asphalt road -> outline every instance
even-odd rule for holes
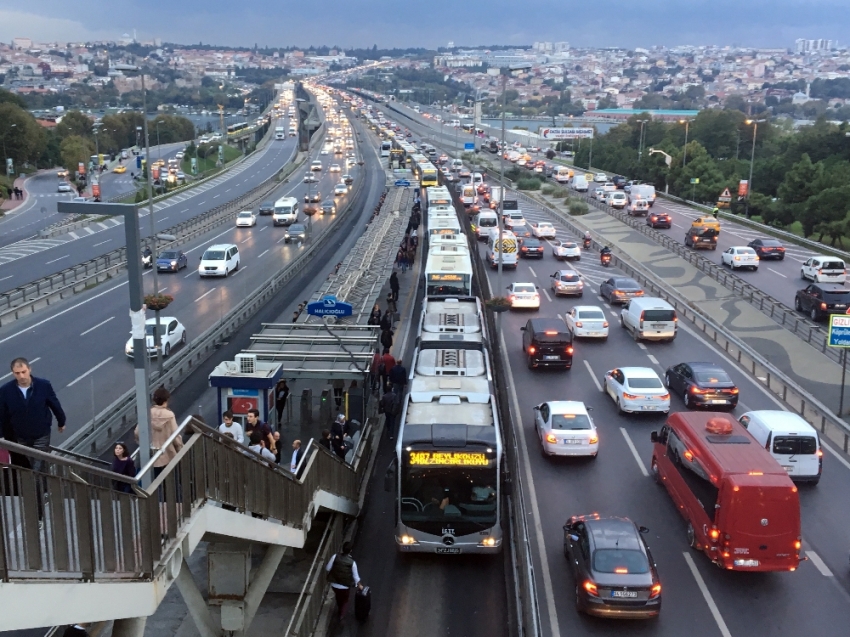
[[[120,277],[0,330],[0,361],[22,356],[34,361],[34,372],[51,380],[70,419],[65,434],[54,434],[54,445],[133,386],[133,362],[124,355],[124,345],[129,337],[128,304],[126,277]],[[254,228],[237,228],[231,223],[217,228],[180,248],[189,256],[189,267],[177,273],[159,273],[159,290],[176,298],[163,315],[174,316],[184,324],[190,341],[205,331],[258,287],[275,271],[281,268],[299,253],[300,245],[283,243],[284,227],[272,227],[271,217],[265,215]],[[200,257],[206,247],[215,243],[236,243],[242,256],[240,269],[227,278],[201,279],[197,272]],[[364,167],[353,166],[352,174],[357,181],[378,169],[378,157],[372,146],[363,144],[357,155],[367,163]],[[318,186],[323,194],[329,195],[340,174],[328,173],[327,166],[338,161],[330,155],[321,157],[324,166]],[[274,194],[275,198],[289,194],[303,200],[306,188],[299,173],[292,183],[284,185]],[[313,241],[328,228],[330,217],[316,216],[313,221]],[[152,292],[151,270],[144,275],[146,293]],[[338,205],[343,205],[347,196],[337,198]],[[7,373],[0,381],[7,381],[11,376]]]
[[[845,635],[850,614],[850,579],[847,566],[849,543],[846,532],[850,519],[846,486],[850,480],[850,461],[827,444],[823,478],[818,486],[800,488],[804,553],[812,558],[793,573],[754,574],[722,571],[687,546],[684,523],[666,492],[647,476],[652,451],[649,433],[663,425],[664,416],[619,416],[613,403],[597,386],[606,370],[625,365],[652,367],[661,375],[669,366],[685,361],[709,361],[721,364],[742,390],[736,416],[749,410],[782,408],[757,383],[684,324],[673,344],[637,343],[617,324],[617,310],[597,297],[599,283],[618,271],[601,267],[594,253],[574,265],[584,276],[586,291],[582,299],[556,298],[549,294],[549,276],[560,267],[549,249],[542,260],[522,260],[516,271],[504,273],[503,286],[513,281],[535,283],[541,287],[541,310],[503,313],[502,333],[508,358],[506,365],[515,420],[522,429],[520,452],[528,490],[524,493],[533,517],[529,525],[532,537],[543,634],[618,634],[624,624],[579,616],[574,609],[574,582],[562,553],[562,526],[570,515],[597,512],[604,516],[626,516],[650,528],[649,543],[657,561],[663,588],[663,606],[660,619],[628,626],[636,634],[703,637],[758,635],[794,636],[814,631],[819,636]],[[568,371],[527,370],[521,347],[520,327],[532,316],[562,317],[576,304],[601,306],[610,319],[610,336],[606,343],[577,341],[573,368]],[[600,434],[600,453],[595,460],[553,460],[542,457],[533,427],[533,406],[548,400],[582,400],[589,407]],[[568,233],[543,211],[523,211],[529,221],[552,221],[564,238]],[[685,410],[680,397],[673,397],[672,411]],[[495,286],[495,272],[491,272],[491,284]]]
[[[120,225],[110,222],[102,224],[95,223],[80,231],[48,239],[25,240],[0,248],[0,292],[12,289],[100,255],[124,245],[124,229]],[[280,170],[295,154],[296,137],[289,137],[284,141],[272,141],[230,170],[184,193],[176,195],[154,205],[154,216],[158,232],[235,198],[251,190]],[[143,236],[149,236],[150,228],[146,210],[140,213]],[[28,212],[20,215],[22,219],[38,212]],[[27,236],[33,234],[31,229]]]

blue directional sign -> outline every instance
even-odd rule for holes
[[[411,184],[410,180],[406,179],[398,179],[393,183],[397,187],[409,187]]]
[[[475,143],[473,142],[465,142],[464,145],[464,150],[470,151],[474,151],[475,147]]]
[[[831,347],[850,348],[850,316],[844,315],[832,314],[830,318],[828,338],[828,345]]]
[[[308,315],[321,316],[327,316],[345,317],[353,315],[353,306],[349,303],[338,301],[334,295],[326,295],[318,301],[308,303],[307,308]]]
[[[137,169],[141,169],[142,163],[142,159],[141,155],[137,155],[135,159],[136,159],[136,167]]]

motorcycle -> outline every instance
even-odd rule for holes
[[[142,259],[143,268],[148,269],[152,268],[153,264],[152,258],[152,254],[143,254]]]
[[[583,240],[583,247],[585,250],[590,249],[592,241],[591,238],[585,237]]]
[[[607,267],[609,266],[611,259],[611,253],[609,252],[603,252],[600,256],[601,264],[602,266]]]

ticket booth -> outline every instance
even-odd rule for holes
[[[258,361],[255,355],[239,354],[234,361],[225,361],[219,364],[209,376],[209,386],[217,389],[218,415],[227,409],[234,413],[234,421],[240,423],[244,428],[249,410],[258,408],[263,421],[269,423],[273,422],[275,403],[275,386],[282,377],[283,373],[281,364],[276,362]]]

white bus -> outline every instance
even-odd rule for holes
[[[472,267],[470,255],[459,253],[447,253],[442,250],[438,250],[429,254],[426,261],[425,274],[425,296],[472,296]]]

